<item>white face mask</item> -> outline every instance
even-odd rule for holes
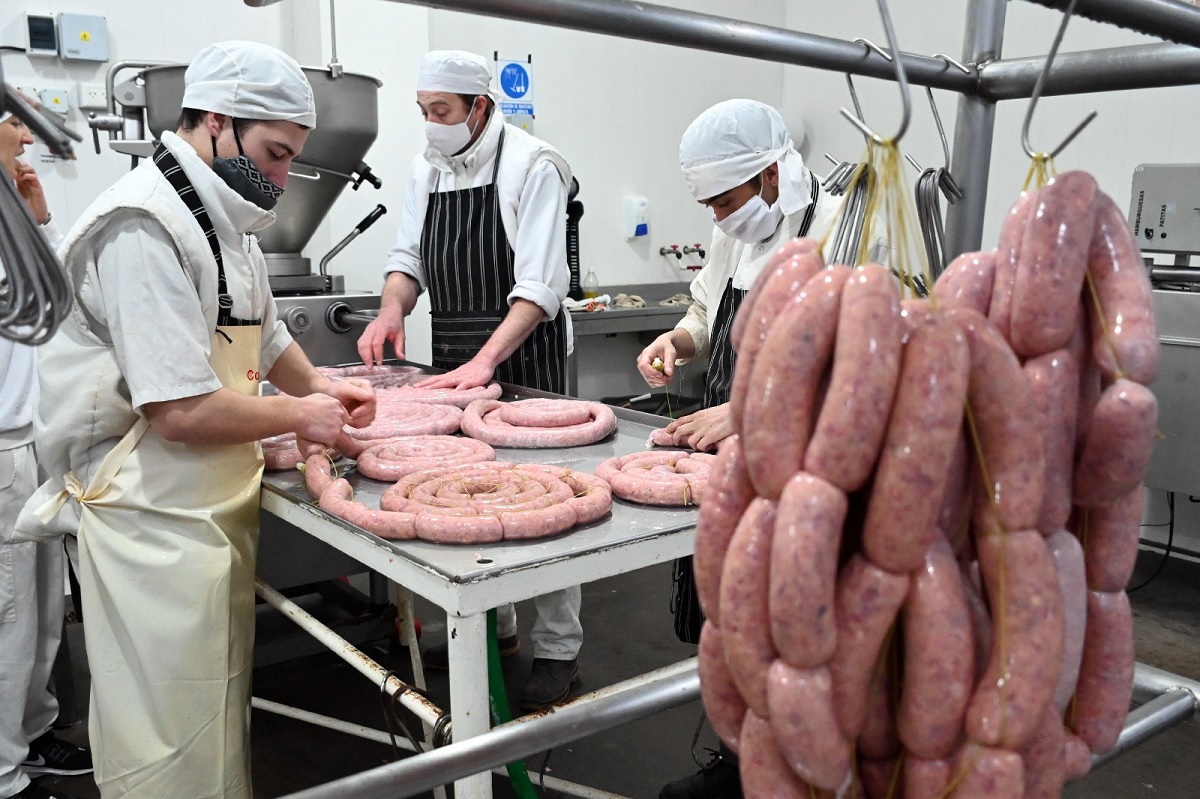
[[[425,129],[426,137],[430,145],[439,152],[448,157],[455,155],[468,146],[475,131],[468,125],[469,115],[468,120],[455,124],[442,124],[428,120],[425,123]]]
[[[714,219],[716,226],[726,235],[746,243],[753,244],[765,240],[776,231],[783,218],[783,213],[777,204],[769,207],[761,196],[762,188],[760,192],[748,200],[742,207],[720,220]]]

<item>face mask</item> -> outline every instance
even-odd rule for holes
[[[456,124],[441,124],[427,120],[425,124],[426,137],[429,143],[435,150],[448,157],[452,156],[460,152],[468,146],[475,131],[470,128],[467,120]]]
[[[783,218],[782,210],[776,205],[768,206],[761,196],[762,188],[760,192],[754,196],[741,207],[721,220],[714,219],[716,226],[726,235],[746,243],[753,244],[765,240],[775,232]]]
[[[213,158],[213,170],[228,186],[244,199],[265,210],[271,210],[276,204],[284,189],[271,181],[244,153],[238,132],[236,122],[233,122],[233,130],[239,153],[236,159],[221,158],[217,156],[216,138],[212,136]]]

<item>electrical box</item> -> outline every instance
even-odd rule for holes
[[[38,100],[43,108],[57,113],[61,115],[65,115],[69,112],[70,105],[68,92],[63,89],[55,89],[44,89],[39,93]]]
[[[106,19],[102,16],[63,13],[58,16],[59,55],[62,59],[105,62],[109,57],[109,52]]]
[[[102,83],[79,83],[78,88],[78,107],[82,110],[107,110],[107,98],[106,85]]]
[[[648,200],[645,196],[635,195],[623,197],[623,222],[622,227],[626,241],[642,236],[648,235]]]
[[[58,53],[58,43],[57,30],[54,18],[48,15],[25,14],[26,52],[28,56],[56,57]]]

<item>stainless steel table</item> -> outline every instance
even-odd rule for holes
[[[691,554],[698,509],[639,506],[615,498],[610,516],[567,534],[530,542],[459,546],[384,540],[315,507],[299,472],[267,473],[263,482],[261,507],[446,610],[454,740],[476,736],[490,729],[486,661],[486,611],[502,604],[525,600],[555,590],[628,572]],[[650,431],[666,422],[658,417],[618,408],[618,431],[599,444],[579,448],[534,450],[496,449],[499,461],[554,464],[590,473],[605,458],[643,450]],[[491,776],[486,773],[455,782],[456,796],[470,799],[491,797]],[[347,475],[360,501],[376,507],[387,485],[353,473]],[[547,395],[507,386],[506,399]]]

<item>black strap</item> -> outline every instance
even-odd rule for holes
[[[176,191],[179,197],[192,214],[204,235],[217,265],[218,277],[218,327],[235,326],[250,326],[261,325],[262,319],[243,320],[232,315],[233,300],[228,291],[222,256],[218,239],[213,224],[191,182],[173,154],[164,146],[160,144],[153,158],[155,164]]]
[[[810,175],[812,186],[812,199],[806,210],[797,233],[797,238],[806,236],[808,233],[815,215],[818,200],[820,193],[820,184],[815,174],[810,171]]]

